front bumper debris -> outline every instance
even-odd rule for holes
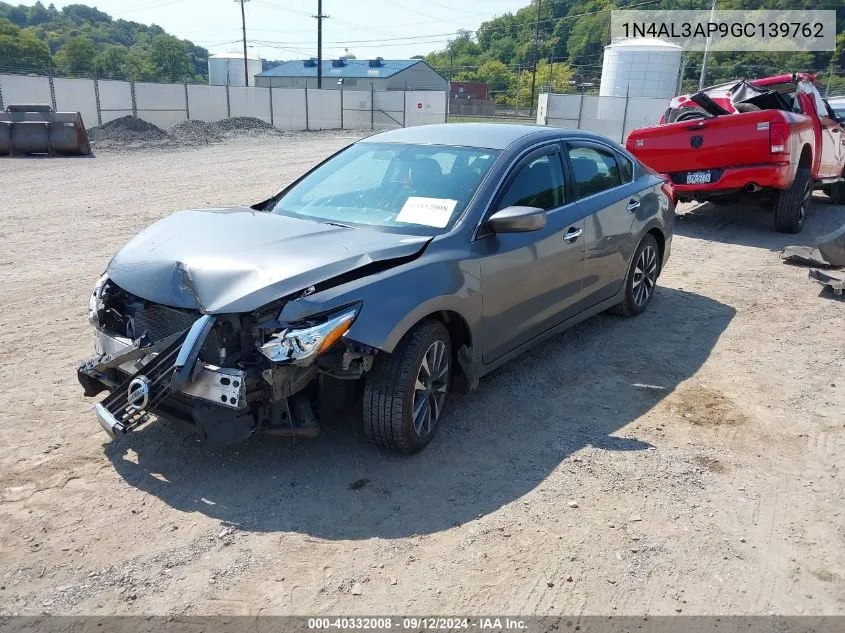
[[[134,341],[97,330],[95,348],[99,354],[78,368],[77,376],[89,397],[106,389],[111,390],[110,394],[93,408],[98,421],[111,438],[127,433],[148,421],[151,415],[163,413],[169,417],[180,419],[203,429],[193,415],[194,403],[213,409],[223,409],[223,416],[243,416],[247,407],[246,387],[248,374],[240,369],[220,367],[197,361],[196,350],[202,343],[202,337],[191,336],[191,331],[185,331],[169,337],[154,345],[145,346],[141,340]],[[177,368],[181,368],[185,381],[177,386],[173,380]]]
[[[838,278],[827,274],[817,269],[810,269],[808,273],[810,279],[817,282],[824,287],[829,287],[835,295],[842,296],[845,291],[845,278]]]

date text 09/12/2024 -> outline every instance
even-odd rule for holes
[[[504,631],[509,630],[517,631],[526,630],[528,624],[522,619],[510,617],[429,617],[417,616],[400,618],[382,617],[337,617],[309,618],[307,624],[309,630],[361,630],[365,631],[398,629],[403,630],[443,630],[447,631],[464,630]]]

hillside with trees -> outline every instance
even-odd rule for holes
[[[658,0],[646,3],[640,0],[533,0],[527,7],[484,22],[476,32],[460,31],[444,50],[431,53],[425,57],[427,62],[448,78],[458,80],[478,80],[487,82],[499,103],[515,104],[517,94],[527,106],[535,55],[537,62],[536,84],[544,90],[551,84],[555,92],[572,91],[576,84],[597,84],[600,76],[604,46],[610,43],[610,9],[635,6],[639,9],[710,9],[711,0]],[[712,54],[708,60],[707,84],[744,77],[751,78],[802,70],[827,75],[819,82],[824,85],[831,79],[832,91],[845,92],[845,10],[841,3],[828,0],[718,0],[718,9],[829,9],[837,7],[837,52],[766,53],[758,52]],[[699,53],[687,53],[684,77],[685,88],[697,86],[703,54]],[[535,32],[539,35],[535,51]]]
[[[46,6],[39,1],[31,7],[0,2],[0,71],[24,73],[52,73],[57,76],[173,82],[190,81],[207,82],[207,50],[192,43],[167,34],[161,27],[113,18],[108,14],[82,4],[69,5],[59,10],[52,4]]]

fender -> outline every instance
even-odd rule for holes
[[[353,340],[389,353],[393,351],[400,340],[413,326],[428,315],[442,311],[456,312],[466,321],[473,337],[481,318],[480,267],[473,258],[457,259],[456,254],[449,250],[442,250],[435,258],[417,259],[371,276],[361,278],[288,302],[280,312],[279,322],[289,323],[354,302],[361,302],[361,312],[345,336]]]

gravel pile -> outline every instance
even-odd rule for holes
[[[169,133],[172,139],[178,143],[191,145],[204,144],[221,141],[222,137],[215,124],[197,120],[191,120],[178,123],[174,125],[169,129]]]
[[[263,120],[252,117],[235,117],[210,123],[194,120],[177,123],[169,129],[169,133],[173,140],[181,144],[192,145],[201,145],[224,140],[230,138],[246,136],[253,137],[272,135],[285,135],[282,131],[278,130]]]
[[[233,134],[260,132],[273,132],[278,131],[268,123],[260,119],[253,117],[235,117],[218,121],[213,125],[222,133],[235,133]]]
[[[95,143],[113,145],[128,145],[147,142],[157,142],[169,140],[169,135],[164,130],[138,117],[127,115],[88,130],[90,140]]]
[[[196,120],[183,121],[172,126],[166,131],[138,117],[126,116],[89,130],[89,136],[95,149],[124,150],[146,150],[157,149],[168,150],[203,146],[238,138],[295,137],[302,134],[313,136],[348,136],[359,139],[365,132],[353,130],[324,130],[320,132],[309,132],[283,131],[275,128],[265,121],[254,117],[235,117],[212,122]]]

